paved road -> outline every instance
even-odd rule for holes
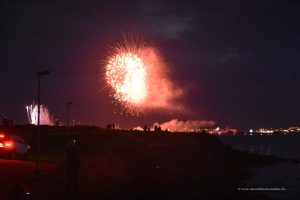
[[[124,182],[126,175],[123,161],[116,156],[103,152],[99,152],[97,153],[81,155],[81,162],[79,176],[80,177],[79,184],[79,189],[77,194],[71,194],[67,192],[67,170],[64,164],[59,165],[49,164],[41,164],[42,172],[42,176],[38,178],[35,175],[35,162],[29,161],[7,160],[0,160],[0,171],[1,177],[0,184],[0,199],[3,200],[8,199],[9,189],[17,183],[24,183],[30,191],[32,200],[63,199],[93,199],[93,195],[100,192],[104,196],[111,195],[111,188],[115,188],[120,182]]]
[[[108,156],[104,154],[98,153],[100,154],[89,154],[81,156],[80,176],[79,185],[79,189],[77,194],[71,194],[67,192],[67,168],[63,165],[60,166],[50,175],[42,178],[33,182],[27,187],[31,188],[32,200],[45,199],[45,200],[50,199],[91,199],[90,195],[95,191],[98,190],[97,185],[102,176],[103,178],[112,166],[112,165],[110,160]]]
[[[14,186],[19,183],[25,184],[26,185],[33,181],[35,176],[35,162],[31,161],[13,160],[0,159],[0,177],[1,175],[0,182],[0,198],[1,200],[8,199],[9,190]],[[55,169],[57,165],[53,164],[49,164],[41,163],[41,166],[40,164],[42,174],[48,174]]]

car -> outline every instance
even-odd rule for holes
[[[21,136],[15,135],[4,134],[0,133],[0,154],[11,159],[15,159],[19,156],[24,159],[27,159],[30,148],[30,147]]]

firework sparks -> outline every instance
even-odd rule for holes
[[[165,63],[162,60],[157,50],[148,44],[142,41],[128,40],[125,38],[123,42],[110,50],[105,69],[105,76],[106,82],[112,90],[111,95],[117,102],[122,104],[126,111],[133,115],[143,110],[161,108],[175,110],[182,110],[183,106],[175,103],[174,99],[182,95],[183,93],[182,89],[175,88],[172,82],[166,76],[167,72]]]
[[[52,116],[51,116],[47,107],[43,105],[40,105],[40,125],[54,125],[54,121]],[[26,106],[26,107],[28,118],[29,123],[32,124],[37,125],[38,123],[38,105],[33,103],[32,105]]]
[[[107,82],[114,88],[115,92],[114,97],[123,102],[135,103],[137,104],[142,102],[145,98],[147,94],[145,77],[146,73],[145,65],[142,59],[137,55],[130,53],[121,53],[112,58],[109,62],[107,66],[107,73],[106,71]]]

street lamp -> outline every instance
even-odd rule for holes
[[[69,141],[70,132],[69,125],[69,106],[73,104],[73,102],[67,102],[66,105],[66,118],[68,130],[67,140]]]
[[[67,121],[67,127],[69,127],[69,106],[73,104],[73,102],[67,102],[66,105]]]
[[[49,70],[43,70],[45,71],[41,71],[37,73],[38,77],[38,124],[37,141],[37,148],[36,165],[36,173],[39,174],[40,174],[39,168],[40,156],[40,77],[43,76],[51,74]]]

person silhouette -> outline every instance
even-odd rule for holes
[[[22,185],[24,184],[19,183],[17,184],[13,187],[11,188],[10,193],[10,198],[8,199],[13,200],[25,200],[31,198],[29,197],[30,193],[27,190],[26,186]]]
[[[66,164],[68,176],[68,191],[78,191],[78,181],[79,175],[80,159],[80,155],[77,142],[75,139],[71,139],[67,147],[66,156]]]

